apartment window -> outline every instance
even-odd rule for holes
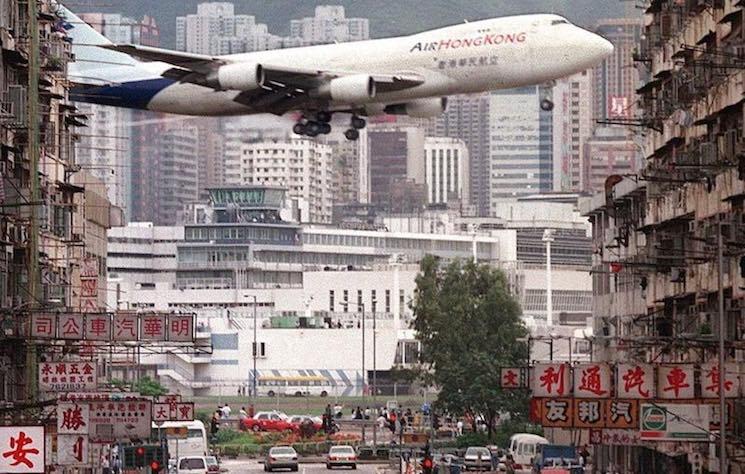
[[[403,313],[405,306],[405,294],[403,289],[400,289],[399,294],[399,313]]]
[[[358,310],[362,307],[363,303],[363,291],[361,290],[357,290],[357,302]]]
[[[256,343],[252,343],[252,346],[253,356],[260,357],[266,357],[266,344],[265,342],[262,342],[258,343],[258,354],[257,351]]]
[[[371,312],[375,313],[376,311],[377,302],[376,297],[376,290],[371,290]]]
[[[343,290],[343,300],[342,304],[343,308],[343,312],[348,312],[349,297],[349,293],[348,290]]]
[[[385,289],[385,312],[390,314],[391,310],[391,291],[387,289],[386,291]]]
[[[330,312],[334,312],[335,310],[335,301],[334,290],[329,290],[329,310]]]

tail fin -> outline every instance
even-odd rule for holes
[[[106,72],[115,68],[130,67],[135,66],[138,62],[135,58],[123,53],[99,47],[113,44],[98,31],[62,5],[59,5],[59,12],[63,20],[60,26],[65,30],[68,37],[72,39],[72,49],[75,56],[75,61],[70,63],[68,73],[72,81],[78,83],[100,83],[108,81]]]

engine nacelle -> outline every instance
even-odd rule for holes
[[[429,98],[415,99],[409,102],[402,104],[396,104],[390,105],[385,108],[386,113],[394,115],[407,115],[414,118],[431,118],[436,117],[444,113],[447,107],[447,97],[440,98]]]
[[[234,63],[219,67],[216,72],[210,75],[207,79],[207,83],[212,87],[222,90],[235,90],[246,91],[258,89],[263,85],[265,79],[263,69],[260,64],[244,63]]]
[[[368,75],[359,74],[339,77],[331,80],[328,87],[328,94],[333,101],[351,104],[358,104],[370,102],[376,96],[376,85],[374,79]]]

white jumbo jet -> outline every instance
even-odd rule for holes
[[[69,11],[63,9],[77,61],[70,64],[69,73],[73,84],[70,94],[72,100],[177,114],[215,116],[300,112],[301,117],[292,129],[296,134],[311,136],[330,133],[332,113],[352,114],[345,137],[356,140],[367,116],[382,114],[404,114],[421,118],[434,117],[444,112],[448,96],[546,83],[594,67],[613,52],[613,45],[604,38],[572,24],[563,17],[547,14],[515,16],[463,23],[407,36],[364,41],[216,56],[197,54],[136,45],[115,45]],[[553,105],[546,99],[541,106],[549,110]]]

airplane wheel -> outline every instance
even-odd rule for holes
[[[554,107],[554,103],[549,99],[543,99],[540,104],[541,109],[544,111],[552,111]]]
[[[351,141],[356,141],[359,137],[359,131],[356,129],[347,129],[344,134],[347,139]]]
[[[306,131],[306,125],[302,123],[298,122],[293,127],[293,132],[298,135],[305,135]]]
[[[324,125],[317,122],[309,122],[306,127],[305,134],[310,137],[314,137],[322,133],[323,126]]]
[[[321,123],[321,134],[327,135],[330,134],[332,129],[330,124],[328,123]]]
[[[359,117],[353,116],[351,120],[351,126],[355,129],[359,130],[365,128],[366,124],[365,120]]]
[[[325,111],[321,111],[316,114],[316,117],[319,122],[324,123],[328,123],[330,122],[332,118],[332,114],[329,112]]]

